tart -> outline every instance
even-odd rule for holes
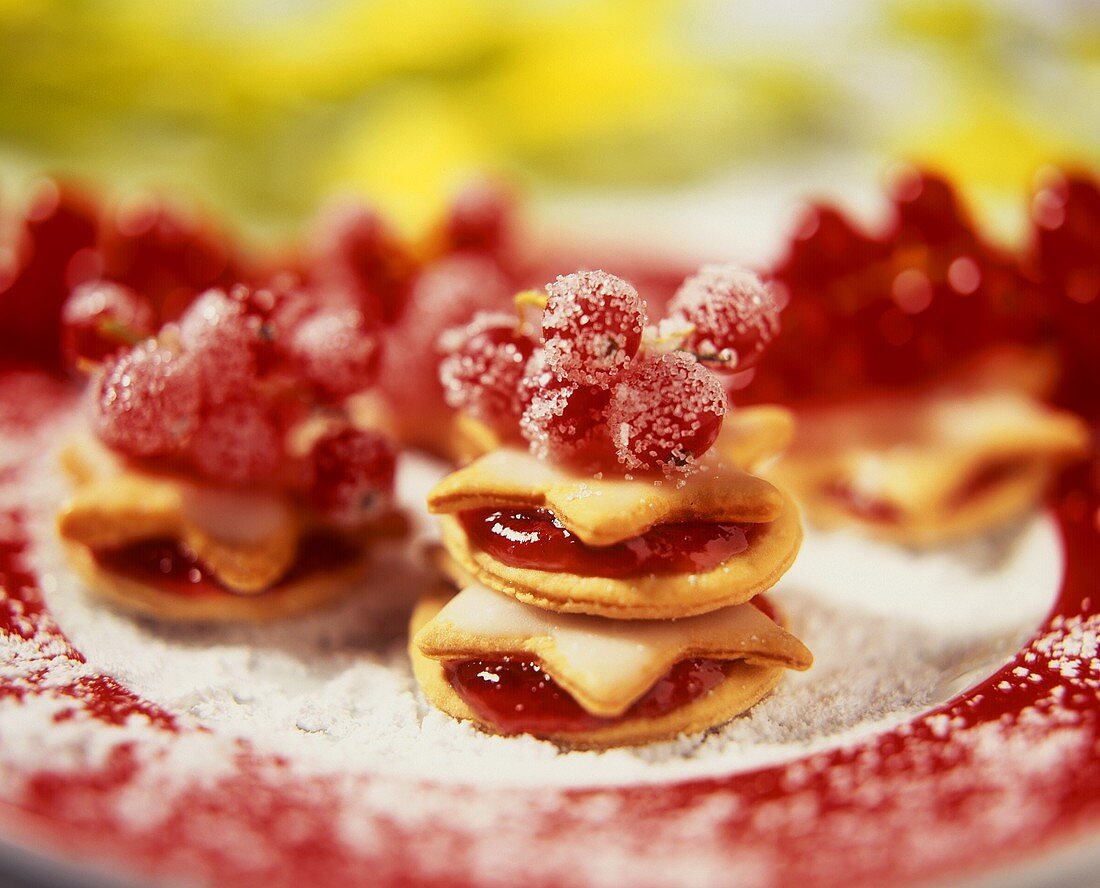
[[[324,605],[351,591],[369,566],[372,549],[385,540],[398,540],[405,534],[405,520],[396,512],[385,513],[352,535],[322,526],[286,493],[270,490],[233,490],[177,475],[148,472],[125,464],[91,436],[79,436],[62,451],[62,465],[76,489],[58,513],[57,528],[71,566],[94,594],[124,610],[161,619],[212,622],[258,621],[299,614]]]
[[[729,282],[737,291],[713,294],[722,321],[705,337],[691,324],[680,324],[680,344],[693,341],[701,354],[671,347],[664,332],[644,333],[644,306],[628,283],[601,272],[572,274],[548,285],[539,345],[523,320],[476,318],[442,369],[454,405],[468,409],[467,440],[489,448],[438,483],[428,495],[428,509],[440,516],[444,554],[439,565],[459,590],[453,598],[429,594],[418,607],[410,628],[410,657],[427,699],[446,713],[499,734],[527,733],[571,747],[601,747],[647,743],[719,725],[752,706],[777,684],[785,668],[808,669],[813,657],[781,626],[760,593],[772,588],[793,562],[802,539],[798,510],[785,492],[751,472],[785,445],[792,433],[791,417],[782,408],[762,407],[729,414],[725,390],[706,363],[737,365],[735,345],[755,360],[759,353],[725,314],[771,307],[761,282],[708,269],[708,286]],[[711,307],[695,302],[703,324]],[[528,447],[505,421],[512,417]],[[741,338],[716,342],[723,330]]]
[[[807,648],[756,604],[743,604],[676,621],[620,621],[593,616],[556,614],[517,601],[474,582],[449,600],[435,595],[422,600],[411,618],[410,655],[418,682],[431,703],[452,717],[470,721],[491,733],[530,733],[577,749],[651,743],[702,730],[724,722],[754,705],[778,684],[785,669],[807,670],[813,660]]]
[[[57,529],[74,569],[94,592],[128,610],[168,619],[222,621],[264,619],[300,613],[354,588],[375,541],[404,534],[404,521],[391,507],[396,457],[369,391],[376,371],[378,344],[360,312],[294,289],[207,291],[158,332],[127,327],[127,318],[150,318],[153,310],[135,293],[96,283],[90,292],[78,291],[71,298],[96,310],[71,313],[84,325],[77,365],[89,372],[89,429],[66,445],[61,462],[75,489],[57,515]],[[96,337],[112,337],[100,349]]]
[[[988,354],[948,380],[925,387],[906,397],[879,395],[799,411],[799,437],[774,468],[771,477],[796,492],[813,521],[825,527],[856,525],[873,536],[901,544],[922,547],[944,544],[1004,527],[1036,507],[1060,467],[1087,454],[1089,429],[1079,417],[1044,404],[1040,397],[1050,378],[1042,356],[1004,351]]]
[[[699,471],[680,485],[651,479],[593,478],[511,447],[497,449],[443,479],[428,495],[429,510],[440,515],[444,543],[454,559],[480,581],[501,592],[551,610],[633,619],[672,619],[746,601],[773,585],[793,562],[803,537],[797,510],[790,498],[770,483],[746,472],[715,450],[705,456]]]

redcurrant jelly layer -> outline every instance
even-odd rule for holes
[[[504,734],[527,733],[542,735],[590,731],[630,720],[657,718],[701,698],[718,686],[727,676],[732,662],[709,659],[689,659],[678,662],[623,714],[615,717],[600,717],[588,712],[535,661],[519,656],[506,656],[491,660],[457,660],[444,663],[446,677],[460,698],[483,720]]]
[[[110,572],[142,583],[164,592],[191,598],[238,593],[222,584],[206,564],[188,547],[178,540],[170,538],[157,538],[140,541],[116,548],[95,551],[94,556],[99,565]],[[357,556],[357,549],[335,534],[322,532],[309,535],[301,540],[296,558],[287,572],[272,588],[285,587],[321,570],[335,570],[350,564]]]
[[[549,510],[481,509],[462,512],[459,516],[469,542],[498,561],[513,567],[597,577],[619,578],[659,574],[703,573],[714,569],[749,548],[753,534],[753,524],[688,522],[659,525],[641,535],[607,546],[590,546],[578,539]]]

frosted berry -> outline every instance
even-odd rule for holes
[[[460,409],[502,431],[514,433],[523,409],[520,388],[526,366],[536,343],[529,337],[518,333],[515,315],[481,312],[465,327],[448,331],[440,342],[447,355],[440,365],[440,378],[447,404],[453,408]]]
[[[208,403],[217,404],[248,389],[256,377],[256,360],[255,351],[259,334],[259,320],[247,314],[243,305],[220,290],[209,290],[194,301],[180,318],[179,332],[182,345],[196,364],[203,383],[204,397]]]
[[[515,209],[513,196],[504,186],[490,182],[474,182],[462,189],[452,204],[445,225],[445,242],[450,249],[480,251],[492,254],[500,253],[507,244],[514,223]]]
[[[346,424],[340,424],[327,431],[314,442],[306,460],[306,478],[307,494],[310,505],[335,526],[352,529],[375,517],[387,503],[392,492],[396,461],[393,449],[387,438],[377,432],[358,429]]]
[[[519,395],[525,406],[520,425],[521,434],[530,442],[532,452],[538,457],[571,463],[597,470],[614,466],[616,460],[604,416],[611,396],[610,390],[587,386],[579,386],[558,380],[545,366],[541,352],[536,352],[530,361]]]
[[[360,312],[348,309],[325,309],[310,316],[299,325],[292,338],[291,351],[303,375],[325,399],[338,400],[368,387],[375,379],[380,347],[380,342],[375,333],[367,328]]]
[[[713,265],[705,267],[684,282],[668,305],[670,318],[688,322],[696,327],[683,344],[684,349],[692,351],[699,359],[714,369],[732,372],[748,369],[756,364],[767,347],[780,331],[780,309],[769,287],[755,273],[733,265]]]
[[[218,404],[203,415],[189,443],[189,450],[192,462],[200,473],[213,480],[229,484],[245,484],[270,477],[280,465],[282,454],[280,436],[272,419],[258,401],[235,399]]]
[[[547,366],[561,379],[579,385],[609,388],[622,369],[638,351],[646,321],[646,305],[628,282],[601,271],[586,271],[560,277],[546,287],[548,298],[542,321]]]
[[[131,347],[152,334],[154,327],[153,311],[149,305],[130,289],[111,282],[98,281],[80,285],[71,293],[62,310],[62,346],[66,362],[71,368],[82,362],[98,363],[124,348]]]
[[[309,244],[311,281],[320,290],[347,300],[372,322],[389,324],[397,320],[404,310],[414,263],[396,235],[376,210],[354,201],[340,200],[322,209],[315,223]]]
[[[154,340],[148,340],[106,365],[93,391],[93,425],[98,435],[109,446],[129,456],[144,457],[169,454],[188,441],[197,423],[201,404],[200,379],[195,365],[188,355],[162,347]]]
[[[646,353],[629,366],[614,389],[608,409],[610,433],[619,461],[628,470],[661,470],[667,475],[688,474],[694,461],[708,450],[717,438],[728,405],[721,380],[684,352]]]

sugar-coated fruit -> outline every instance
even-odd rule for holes
[[[713,369],[732,372],[743,371],[754,366],[780,330],[780,309],[769,287],[753,272],[734,265],[708,265],[685,281],[669,303],[669,317],[694,326],[682,345]]]
[[[661,471],[668,475],[684,474],[691,471],[692,464],[711,447],[720,432],[722,420],[728,408],[724,387],[717,377],[689,355],[682,352],[644,353],[626,369],[612,392],[606,415],[612,441],[619,461],[629,471],[642,470]]]
[[[608,388],[639,349],[647,318],[645,302],[628,282],[602,271],[583,271],[561,277],[547,285],[547,304],[541,320],[546,363],[559,379],[578,385]]]
[[[304,377],[311,383],[324,399],[338,400],[368,387],[375,381],[381,343],[374,331],[368,328],[361,313],[351,309],[324,309],[303,320],[292,335],[291,351]]]
[[[243,485],[268,478],[278,469],[282,456],[282,445],[276,424],[257,400],[234,399],[220,403],[204,412],[191,438],[188,448],[192,463],[199,472],[212,480],[234,485]]]
[[[180,339],[184,347],[197,366],[202,379],[204,397],[208,403],[219,403],[248,389],[254,380],[257,373],[255,351],[259,336],[260,320],[249,315],[241,303],[220,290],[209,290],[190,305],[179,321]]]
[[[100,438],[109,446],[124,454],[137,457],[165,455],[186,444],[196,427],[202,402],[200,376],[194,362],[187,354],[161,346],[154,340],[147,340],[106,365],[95,385],[93,403],[93,425]]]
[[[130,289],[110,281],[95,281],[76,286],[62,308],[62,349],[67,366],[75,369],[82,361],[96,364],[151,335],[154,327],[154,315],[150,305]]]
[[[446,332],[443,348],[447,355],[440,365],[440,377],[448,406],[462,410],[503,432],[514,432],[523,410],[520,388],[526,366],[535,346],[533,339],[518,331],[515,316],[502,313],[479,312],[467,326]]]
[[[328,430],[315,440],[307,457],[305,470],[307,494],[310,504],[334,526],[353,529],[375,517],[388,501],[394,478],[396,458],[389,440],[378,432],[360,429],[341,423]]]

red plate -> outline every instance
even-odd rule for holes
[[[443,785],[385,776],[339,778],[301,773],[289,763],[240,744],[232,761],[212,763],[208,777],[161,788],[159,761],[202,748],[203,730],[180,726],[173,716],[101,674],[79,667],[76,681],[63,679],[84,663],[46,609],[38,582],[21,557],[29,542],[21,517],[19,467],[29,455],[9,446],[2,469],[4,491],[0,530],[0,628],[19,652],[0,672],[0,814],[4,839],[56,859],[146,879],[184,877],[196,883],[247,886],[390,884],[709,884],[829,886],[955,878],[1027,861],[1100,835],[1100,658],[1095,583],[1100,565],[1098,497],[1084,483],[1068,484],[1052,505],[1063,536],[1067,569],[1063,587],[1049,617],[1009,664],[983,683],[911,722],[846,747],[779,765],[712,779],[597,789],[496,788]],[[72,399],[67,387],[35,372],[0,375],[0,433],[17,438]],[[23,702],[44,695],[54,702],[52,723],[82,718],[95,726],[92,741],[56,766],[26,767],[25,747],[50,726],[22,722]],[[136,735],[125,727],[135,721],[152,728]]]

